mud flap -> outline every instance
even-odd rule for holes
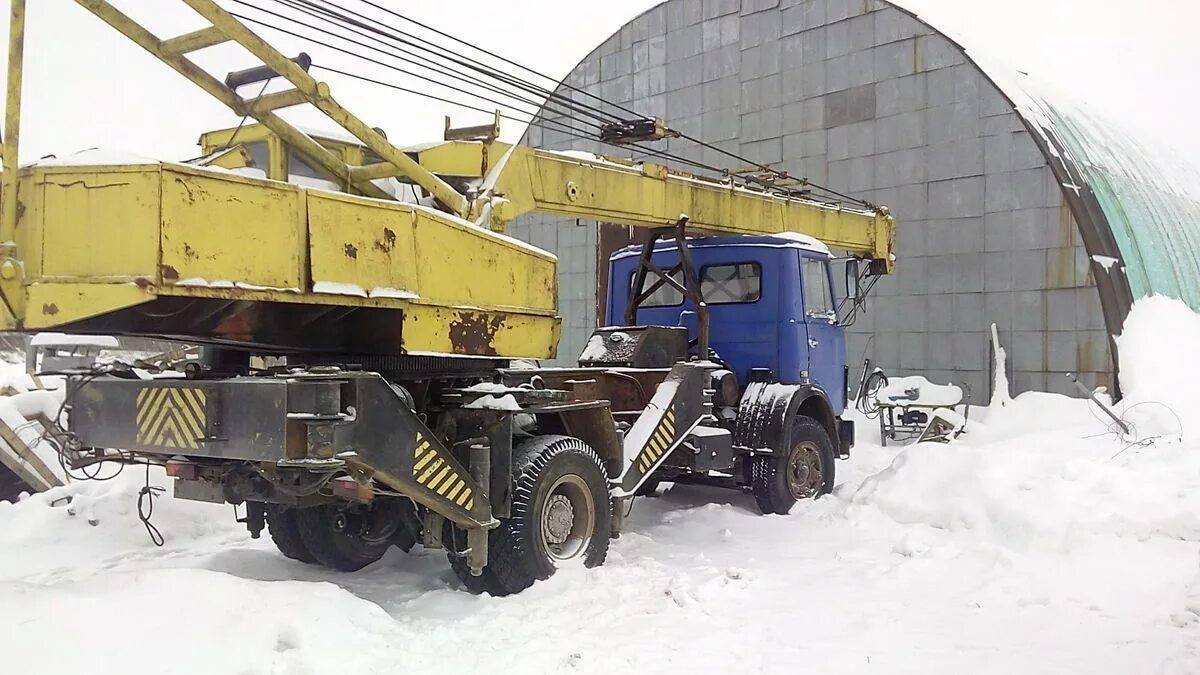
[[[632,495],[638,488],[688,436],[701,421],[705,413],[704,393],[709,367],[690,363],[679,363],[674,366],[666,378],[657,388],[651,400],[626,435],[623,446],[625,467],[613,496],[622,497]]]

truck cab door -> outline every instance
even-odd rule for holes
[[[832,289],[831,263],[828,257],[803,253],[801,260],[801,269],[810,379],[823,388],[828,395],[836,413],[840,413],[845,407],[846,391],[846,352],[844,328],[838,324]]]

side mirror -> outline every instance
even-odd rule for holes
[[[852,257],[841,259],[844,263],[845,281],[845,295],[838,304],[837,313],[840,324],[846,326],[852,325],[855,321],[860,310],[866,312],[865,304],[868,296],[878,277],[871,274],[872,270],[870,261],[864,273],[861,260]],[[866,277],[868,282],[864,288],[863,282]]]
[[[862,290],[859,260],[855,258],[848,258],[845,264],[845,279],[846,285],[845,298],[854,304],[858,304],[863,295]]]

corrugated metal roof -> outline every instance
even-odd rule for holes
[[[949,32],[903,5],[922,6],[923,1],[899,0],[891,4],[954,41],[1012,103],[1029,130],[1036,134],[1047,159],[1062,183],[1065,198],[1095,263],[1092,268],[1103,296],[1111,285],[1105,307],[1107,324],[1117,333],[1133,300],[1157,293],[1181,299],[1200,312],[1200,171],[1197,164],[1175,154],[1172,148],[1138,138],[1138,134],[1106,120],[1101,112],[1081,104],[1046,83],[1037,80],[972,47],[963,36]],[[1112,265],[1109,257],[1117,259],[1120,264]]]

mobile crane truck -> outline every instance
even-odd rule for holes
[[[863,282],[893,271],[894,222],[885,208],[852,208],[779,191],[771,185],[695,177],[654,164],[536,150],[495,140],[495,129],[447,130],[447,141],[402,150],[340,105],[310,72],[307,57],[287,58],[212,0],[181,0],[209,24],[200,30],[163,40],[103,0],[75,1],[236,112],[258,121],[242,138],[261,138],[261,162],[227,130],[210,138],[206,166],[160,162],[113,164],[54,162],[17,167],[25,1],[13,0],[0,227],[0,328],[143,336],[207,345],[206,356],[174,374],[152,376],[129,368],[74,374],[68,381],[60,449],[75,467],[106,461],[163,464],[180,498],[241,505],[252,537],[265,529],[287,557],[352,572],[380,558],[390,546],[444,547],[455,572],[469,590],[500,595],[519,592],[571,560],[599,566],[632,498],[662,480],[749,490],[764,513],[787,513],[796,501],[826,493],[834,484],[834,458],[849,456],[854,424],[842,418],[848,390],[844,334],[835,311],[832,249],[850,253],[846,281],[851,303],[861,300]],[[510,220],[531,212],[644,227],[648,241],[611,257],[606,327],[594,331],[576,368],[514,368],[514,360],[554,358],[558,340],[556,258],[499,233]],[[232,41],[262,62],[219,81],[187,57],[195,51]],[[353,136],[353,142],[322,140],[282,119],[279,109],[313,105]],[[661,119],[639,119],[607,128],[608,140],[651,141],[672,135]],[[292,84],[290,89],[243,99],[237,90],[271,77]],[[334,190],[287,183],[299,165],[317,171]],[[420,203],[398,201],[386,181],[402,183],[424,196]],[[251,367],[263,356],[283,357],[283,366]]]

